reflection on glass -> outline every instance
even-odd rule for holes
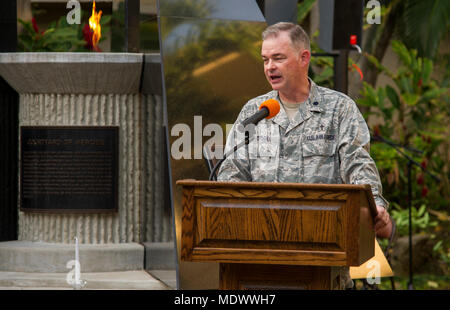
[[[210,123],[219,124],[223,130],[223,143],[225,142],[226,124],[232,124],[244,104],[250,99],[271,90],[265,79],[260,53],[261,45],[261,33],[266,26],[264,22],[205,18],[218,15],[217,1],[171,1],[161,1],[165,6],[165,16],[159,15],[162,59],[163,63],[169,134],[175,124],[187,124],[191,130],[191,158],[200,153],[204,142],[211,138],[210,136],[203,137],[203,128]],[[181,189],[174,184],[177,180],[189,178],[194,179],[209,179],[204,159],[184,159],[176,160],[171,157],[174,203],[177,243],[179,249],[181,234]],[[195,11],[200,18],[190,18],[176,17],[168,10],[170,4],[175,12],[183,12],[187,15]],[[200,286],[191,286],[187,283],[183,283],[183,271],[180,267],[180,289],[209,288]],[[251,1],[256,12],[249,13],[248,16],[262,16],[255,1]],[[194,128],[194,116],[201,116],[201,127]],[[194,147],[194,137],[201,137],[202,145]],[[170,146],[180,137],[174,136],[170,138]],[[236,1],[229,1],[230,5]],[[191,6],[185,4],[190,2]]]
[[[96,2],[96,11],[102,11],[100,22],[102,30],[99,45],[95,49],[92,43],[92,31],[89,26],[89,19],[92,13],[93,1],[79,1],[78,6],[73,3],[67,6],[67,1],[35,1],[23,0],[17,2],[18,34],[18,51],[23,52],[96,52],[100,51],[107,52],[111,52],[111,34],[110,23],[113,12],[113,3],[104,1]]]
[[[166,16],[190,18],[199,18],[218,19],[229,20],[252,21],[265,22],[264,18],[255,0],[189,0],[164,0],[160,2],[159,16]]]
[[[96,11],[103,11],[100,20],[102,31],[98,49],[94,49],[92,43],[92,35],[89,25],[89,18],[92,13],[93,1],[78,1],[81,9],[79,16],[80,20],[78,24],[75,4],[67,6],[67,1],[55,0],[32,1],[28,0],[18,0],[17,14],[18,22],[18,50],[24,52],[126,52],[125,0],[96,1]],[[129,17],[134,20],[139,19],[140,52],[146,53],[158,51],[159,47],[156,5],[156,0],[140,0],[140,15]]]

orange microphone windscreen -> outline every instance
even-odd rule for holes
[[[268,99],[261,104],[259,108],[260,110],[264,107],[268,108],[269,114],[266,118],[269,119],[277,115],[280,110],[280,105],[278,101],[274,99]]]

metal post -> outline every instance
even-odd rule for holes
[[[0,52],[15,52],[17,49],[17,8],[16,1],[0,1],[0,26],[2,30],[2,38],[0,41]]]
[[[125,0],[125,50],[128,52],[138,53],[140,48],[140,29],[139,25],[140,17],[140,0]]]
[[[0,241],[17,240],[18,221],[18,135],[19,95],[0,75],[0,182]],[[17,48],[17,10],[16,1],[0,1],[0,27],[2,35],[0,42],[0,53],[7,52],[16,52]]]
[[[413,273],[412,242],[412,183],[411,178],[412,180],[411,172],[412,168],[412,164],[411,160],[410,160],[407,167],[408,171],[408,197],[409,219],[409,277],[408,290],[412,290],[414,289],[413,284]]]
[[[348,90],[348,55],[349,51],[347,50],[340,50],[338,55],[334,60],[334,89],[345,94],[347,94]]]

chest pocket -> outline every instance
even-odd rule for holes
[[[302,181],[306,183],[339,183],[339,167],[336,148],[336,142],[329,142],[321,140],[323,141],[309,141],[304,143],[302,152],[303,156],[302,174],[301,177]]]

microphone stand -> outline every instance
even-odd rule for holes
[[[410,151],[422,154],[424,152],[407,146],[400,145],[389,140],[377,134],[373,135],[373,140],[382,142],[390,146],[395,149],[398,153],[408,160],[407,168],[408,190],[408,199],[409,221],[409,230],[408,234],[409,240],[409,281],[407,286],[408,290],[414,290],[413,281],[412,253],[412,175],[411,177],[412,166],[415,165],[422,169],[422,171],[426,173],[432,177],[436,182],[440,182],[440,179],[438,177],[431,173],[416,161],[399,149],[399,147],[403,148]]]
[[[229,155],[230,155],[237,151],[237,149],[238,149],[244,145],[248,145],[250,141],[250,136],[249,131],[245,131],[245,136],[244,141],[243,141],[235,146],[234,147],[233,149],[228,152],[229,153],[224,154],[223,158],[218,161],[212,170],[210,174],[209,180],[211,181],[215,180],[216,182],[217,178],[215,175],[216,171]]]

